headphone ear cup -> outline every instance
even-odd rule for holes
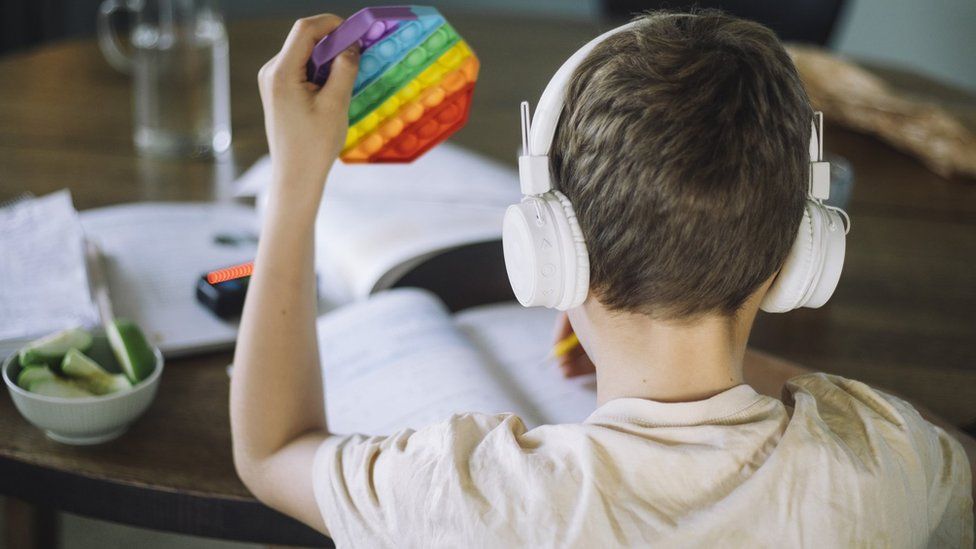
[[[816,280],[811,287],[802,306],[810,308],[819,308],[827,302],[834,292],[839,282],[846,253],[846,229],[843,221],[837,212],[824,207],[818,204],[817,209],[823,217],[823,223],[821,223],[821,237],[823,244],[823,251]]]
[[[519,203],[508,207],[504,216],[502,236],[505,265],[510,284],[517,299],[523,306],[527,307],[543,305],[536,278],[539,261],[537,247],[535,243],[539,238],[545,238],[545,235],[537,235],[537,225],[532,218],[536,215],[527,204],[527,199]]]
[[[524,307],[539,306],[564,310],[581,305],[588,293],[589,277],[589,266],[587,252],[580,229],[571,205],[567,198],[554,190],[543,195],[526,197],[522,202],[507,209],[503,224],[503,248],[508,276],[517,299]]]
[[[557,199],[569,233],[560,235],[560,240],[574,257],[572,261],[567,264],[568,270],[563,273],[564,279],[563,301],[555,307],[560,310],[565,310],[581,306],[588,294],[590,273],[587,247],[572,204],[567,197],[560,192],[554,190],[550,193]]]
[[[761,303],[760,308],[764,311],[772,313],[778,313],[790,311],[800,306],[812,275],[814,259],[814,222],[811,212],[811,203],[807,200],[798,229],[797,235],[784,263]]]
[[[839,215],[814,201],[807,200],[796,238],[784,264],[760,305],[762,310],[775,313],[788,311],[801,307],[817,308],[826,303],[839,282],[845,254],[846,240],[844,225]]]

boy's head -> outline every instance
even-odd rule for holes
[[[812,110],[793,63],[773,32],[761,25],[715,12],[704,12],[689,18],[656,13],[644,16],[634,28],[619,32],[597,45],[575,73],[568,88],[551,153],[551,169],[556,187],[571,200],[586,241],[591,265],[590,292],[607,308],[672,320],[713,313],[731,315],[782,266],[796,235],[806,195]]]

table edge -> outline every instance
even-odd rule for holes
[[[198,536],[254,543],[335,547],[331,540],[309,527],[254,500],[243,498],[226,498],[210,495],[183,493],[173,490],[153,489],[145,486],[96,478],[68,471],[47,468],[0,455],[0,494],[34,504],[82,516],[140,527]]]

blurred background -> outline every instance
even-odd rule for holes
[[[916,0],[806,0],[786,2],[768,2],[760,0],[694,2],[701,6],[719,7],[742,16],[750,17],[771,26],[784,37],[825,43],[838,52],[862,59],[900,66],[970,90],[976,90],[976,66],[972,52],[976,50],[976,2],[969,0],[941,0],[937,2],[920,2]],[[0,54],[63,38],[93,35],[99,0],[1,0],[0,5]],[[650,7],[681,7],[692,3],[679,1],[603,0],[444,0],[433,3],[449,11],[486,11],[529,14],[572,19],[591,19],[614,13],[619,16]],[[300,16],[328,10],[333,2],[309,0],[280,0],[273,2],[258,0],[225,0],[219,3],[227,20],[265,16]],[[811,35],[803,32],[812,26],[818,29]]]

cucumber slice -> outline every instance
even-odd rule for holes
[[[79,328],[70,328],[31,342],[19,351],[19,358],[21,365],[44,364],[58,369],[64,356],[70,348],[75,348],[85,352],[92,344],[92,337],[87,330]]]
[[[121,374],[112,375],[90,358],[76,349],[71,349],[66,354],[60,368],[64,374],[72,377],[78,386],[96,395],[102,395],[131,388],[131,384],[126,376]]]
[[[51,379],[39,380],[32,383],[29,390],[34,393],[52,397],[71,398],[79,398],[96,396],[94,394],[75,385],[67,381],[52,377]]]
[[[20,372],[17,378],[17,384],[22,388],[29,391],[32,383],[47,380],[55,379],[55,376],[48,366],[35,366],[24,367]]]
[[[155,368],[155,355],[144,334],[136,324],[126,319],[118,319],[105,328],[110,344],[123,372],[134,385],[149,376]]]

